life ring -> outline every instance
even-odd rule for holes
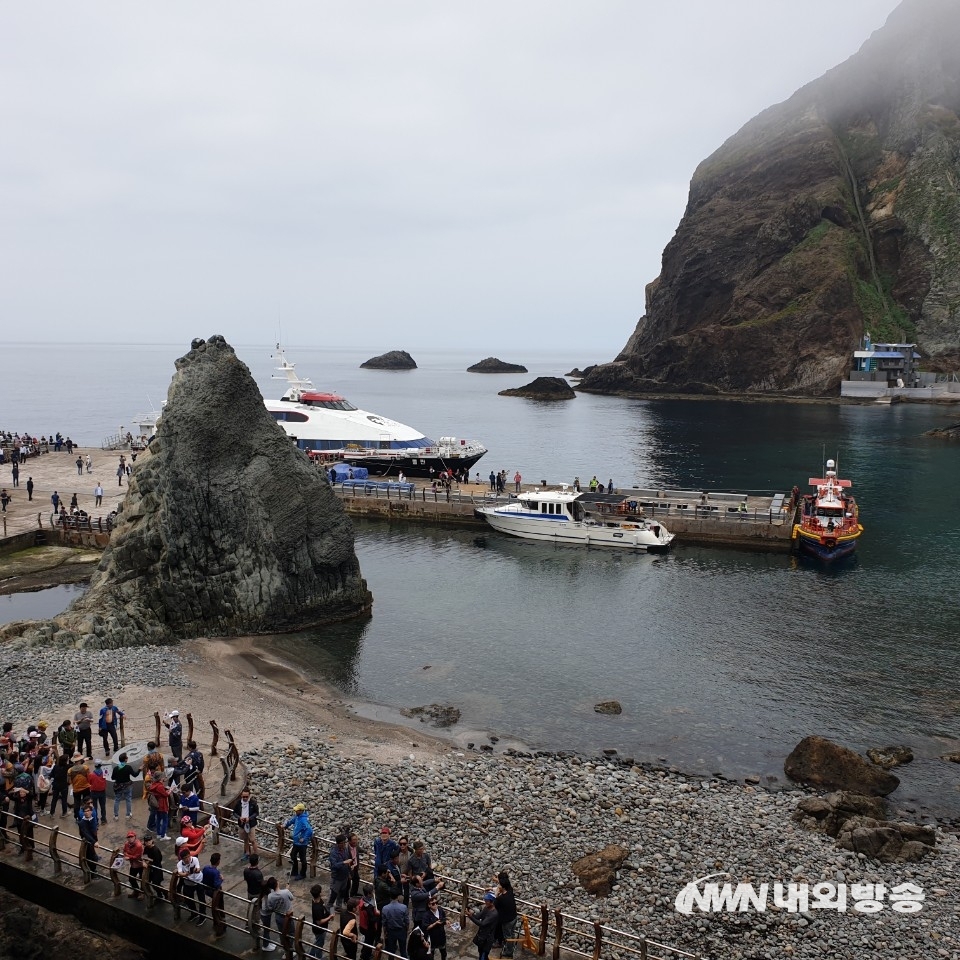
[[[827,548],[832,549],[836,547],[837,543],[836,538],[830,537],[825,539],[825,544]]]

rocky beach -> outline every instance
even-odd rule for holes
[[[834,840],[793,823],[791,814],[806,792],[685,776],[681,771],[627,765],[616,758],[498,753],[504,742],[486,738],[490,752],[434,736],[422,725],[386,724],[362,718],[337,692],[303,678],[297,670],[271,654],[268,640],[242,639],[194,640],[175,646],[70,651],[70,673],[63,674],[63,651],[0,649],[0,674],[7,678],[5,715],[19,722],[44,718],[56,725],[82,698],[94,704],[112,694],[132,718],[175,708],[194,713],[203,744],[208,718],[235,734],[265,817],[285,818],[296,801],[307,803],[316,831],[325,837],[350,824],[370,843],[382,822],[426,841],[438,871],[484,885],[499,868],[510,870],[518,896],[714,958],[960,957],[958,882],[960,878],[960,843],[954,834],[938,830],[937,852],[916,864],[879,864],[837,848]],[[908,881],[924,890],[925,900],[920,913],[899,913],[887,905],[877,914],[825,909],[684,915],[675,909],[676,897],[688,882],[715,873],[727,873],[731,882],[883,884],[888,890]],[[625,853],[608,897],[586,893],[570,867],[575,860],[613,843]]]

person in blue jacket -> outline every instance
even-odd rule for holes
[[[117,729],[119,718],[124,715],[122,710],[108,696],[99,712],[98,730],[103,742],[105,756],[109,757],[111,752],[109,742],[112,738],[113,751],[117,751],[119,747]]]
[[[292,826],[291,837],[292,842],[291,859],[291,879],[298,880],[306,878],[306,852],[313,836],[313,832],[304,803],[298,803],[293,807],[294,815],[284,823],[284,828],[289,830]]]

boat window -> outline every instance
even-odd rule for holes
[[[545,514],[546,512],[547,514],[547,504],[542,502],[541,507],[541,513]]]
[[[272,414],[275,420],[285,422],[307,422],[309,418],[308,415],[292,410],[285,410],[283,411],[273,411]]]

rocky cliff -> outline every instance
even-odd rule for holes
[[[960,364],[960,10],[954,0],[905,0],[856,55],[749,122],[695,170],[683,220],[663,254],[661,275],[646,287],[646,311],[616,362],[589,369],[581,388],[601,392],[743,392],[836,395],[864,331],[876,340],[917,341],[929,370],[956,370]]]
[[[282,632],[368,613],[372,599],[361,576],[354,548],[353,528],[325,478],[291,442],[269,414],[250,372],[221,336],[195,341],[189,353],[179,359],[155,438],[137,460],[113,534],[87,592],[53,622],[8,625],[2,636],[104,647],[171,642],[190,637]]]

